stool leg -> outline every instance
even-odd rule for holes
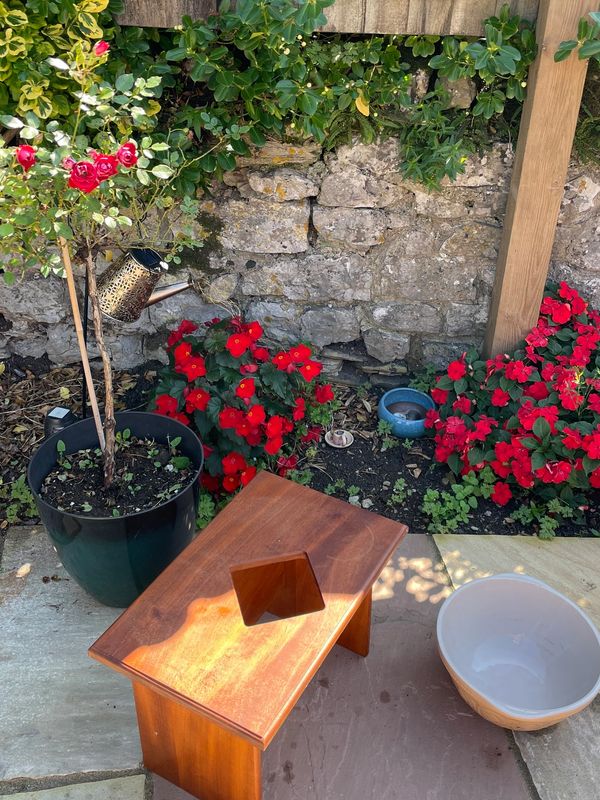
[[[217,725],[190,709],[162,696],[141,684],[134,682],[133,689],[145,767],[201,800],[261,800],[261,751],[255,745]]]
[[[372,591],[369,591],[356,611],[346,627],[338,639],[336,643],[362,656],[366,657],[369,653],[371,624]]]

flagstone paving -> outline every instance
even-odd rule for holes
[[[475,715],[458,696],[436,654],[435,621],[440,604],[451,589],[431,537],[411,534],[401,545],[376,586],[371,654],[365,659],[335,647],[265,754],[263,780],[265,800],[532,800],[535,796],[511,736]],[[102,782],[89,784],[92,772],[109,771],[111,778],[138,765],[140,756],[129,682],[86,657],[87,647],[119,613],[94,604],[66,577],[44,535],[28,528],[11,531],[4,554],[2,579],[0,685],[12,687],[0,729],[0,796],[20,790],[19,779],[36,777],[40,789],[10,796],[28,800],[97,800]],[[126,780],[115,790],[101,796],[115,800],[137,800],[141,781]],[[181,800],[186,795],[157,778],[153,800]],[[41,791],[44,775],[54,787],[62,777],[71,786]],[[42,580],[55,574],[64,580]]]
[[[86,651],[101,631],[110,625],[121,611],[102,606],[85,594],[68,576],[60,564],[47,536],[41,528],[17,527],[10,531],[5,542],[0,580],[0,793],[3,782],[22,778],[37,779],[54,776],[130,770],[139,767],[141,755],[129,681],[90,659]]]
[[[81,783],[49,789],[8,795],[0,795],[0,800],[52,800],[144,800],[145,783],[146,779],[143,774],[129,777]]]
[[[538,577],[579,604],[600,628],[600,539],[558,538],[547,543],[532,537],[437,535],[434,538],[455,588],[473,579],[503,572],[515,572]],[[542,800],[598,800],[600,793],[600,696],[587,710],[555,726],[535,733],[516,732],[515,737]]]

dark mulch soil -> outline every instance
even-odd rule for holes
[[[9,524],[36,522],[37,516],[33,507],[26,502],[10,497],[16,481],[23,480],[30,458],[44,438],[43,427],[45,414],[55,406],[66,406],[81,416],[81,393],[82,379],[80,366],[53,367],[45,357],[38,359],[13,356],[2,362],[5,368],[0,377],[0,536]],[[155,383],[159,362],[152,362],[128,371],[115,371],[115,410],[144,410],[148,401],[148,395]],[[94,369],[94,375],[99,399],[102,403],[102,371]]]
[[[126,446],[118,449],[115,461],[115,479],[109,488],[103,488],[104,473],[100,451],[82,450],[61,458],[61,464],[51,471],[43,483],[41,494],[50,505],[60,510],[97,517],[122,516],[152,509],[178,494],[189,482],[195,470],[192,466],[176,466],[169,447],[150,440],[140,440],[132,438]]]
[[[434,461],[434,441],[427,437],[409,443],[393,439],[397,444],[386,450],[386,438],[377,433],[377,406],[379,395],[369,393],[361,397],[351,388],[338,388],[337,395],[343,401],[343,408],[336,416],[336,426],[353,432],[355,441],[348,449],[335,449],[321,441],[313,464],[305,464],[314,472],[310,486],[321,491],[333,492],[335,496],[349,500],[348,487],[359,487],[358,502],[354,492],[352,501],[375,512],[407,524],[412,532],[426,532],[430,520],[420,511],[424,494],[429,488],[444,490],[451,486],[450,470]],[[518,502],[512,501],[503,508],[490,501],[481,498],[469,524],[460,526],[456,533],[471,534],[535,534],[535,530],[512,521],[509,514],[517,508]],[[596,506],[588,512],[586,524],[564,523],[557,531],[558,536],[590,536],[592,528],[600,529],[600,507]],[[390,503],[394,484],[398,478],[404,478],[408,491],[406,500],[399,504]],[[342,486],[335,486],[337,480],[343,482]]]
[[[386,450],[384,438],[377,433],[377,404],[380,393],[339,386],[337,392],[343,407],[336,415],[335,426],[352,430],[356,441],[346,450],[330,448],[322,441],[318,446],[316,456],[301,464],[300,468],[309,468],[312,473],[311,485],[318,490],[330,492],[348,501],[350,486],[360,487],[358,493],[352,495],[352,502],[368,507],[373,511],[404,522],[415,532],[426,532],[429,520],[421,512],[422,498],[428,488],[446,489],[450,484],[449,470],[433,461],[433,441],[427,438],[415,441],[409,447],[401,442]],[[10,359],[0,381],[0,475],[5,487],[25,473],[29,459],[43,438],[43,420],[46,412],[57,404],[79,409],[81,379],[79,367],[48,369],[47,363],[37,360]],[[509,519],[518,504],[513,501],[503,509],[489,501],[481,500],[470,522],[459,529],[459,533],[532,534],[537,532]],[[154,383],[159,365],[153,363],[128,371],[117,372],[115,378],[118,409],[144,409]],[[566,523],[559,528],[558,536],[590,536],[591,529],[600,529],[600,503],[588,512],[585,526]],[[405,480],[409,494],[402,503],[390,504],[394,483],[400,477]],[[8,504],[0,499],[0,533],[7,527],[6,508]],[[30,522],[36,521],[35,515],[15,520]]]

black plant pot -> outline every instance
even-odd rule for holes
[[[157,414],[140,412],[116,413],[116,430],[120,431],[128,428],[134,436],[151,439],[166,444],[168,438],[181,437],[180,453],[190,458],[196,469],[192,478],[178,495],[151,510],[116,518],[100,518],[60,511],[48,504],[39,493],[43,481],[56,463],[58,439],[65,443],[67,454],[99,445],[93,419],[89,418],[73,424],[48,438],[32,457],[28,470],[28,482],[35,498],[39,514],[65,568],[83,589],[104,605],[122,608],[128,606],[166,567],[190,542],[194,535],[199,486],[199,476],[203,463],[202,445],[195,433],[177,421]]]

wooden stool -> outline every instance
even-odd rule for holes
[[[261,756],[335,643],[366,657],[369,651],[372,585],[407,530],[405,526],[263,471],[251,482],[90,648],[90,655],[132,679],[145,767],[203,800],[258,800],[261,796]]]

